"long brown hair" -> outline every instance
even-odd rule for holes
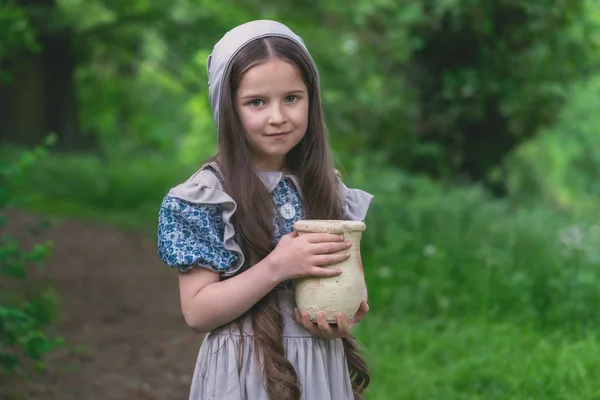
[[[250,146],[237,112],[235,98],[242,78],[249,69],[274,57],[290,63],[298,69],[308,89],[309,99],[308,127],[305,136],[286,156],[286,167],[299,178],[304,213],[308,219],[340,219],[342,215],[342,202],[340,198],[321,108],[320,91],[317,72],[307,54],[294,41],[279,37],[268,37],[253,41],[240,50],[231,63],[225,75],[220,105],[218,154],[215,158],[223,174],[227,191],[237,204],[234,223],[246,260],[244,269],[249,268],[264,258],[274,249],[273,236],[273,199],[255,171],[252,163]],[[269,398],[280,400],[296,400],[300,398],[301,387],[294,366],[285,358],[283,340],[283,318],[276,304],[275,291],[272,291],[248,311],[252,319],[254,352],[263,362],[263,378]],[[355,399],[362,399],[362,393],[370,381],[367,365],[359,353],[357,341],[349,335],[343,339]],[[244,320],[244,315],[237,322]]]

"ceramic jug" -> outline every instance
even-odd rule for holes
[[[326,266],[324,268],[339,269],[343,272],[339,275],[331,277],[307,277],[294,280],[296,306],[301,310],[306,310],[309,314],[312,321],[316,323],[316,313],[321,311],[325,313],[326,318],[329,323],[337,323],[337,313],[342,313],[349,319],[353,318],[359,308],[363,298],[364,284],[364,278],[360,250],[360,243],[363,232],[366,228],[365,223],[358,221],[332,220],[302,220],[295,223],[294,227],[299,236],[308,233],[322,233],[343,234],[346,240],[351,242],[352,246],[348,250],[350,254],[350,258],[344,261]]]

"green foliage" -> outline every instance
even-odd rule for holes
[[[569,100],[559,114],[556,124],[540,133],[539,137],[523,145],[510,155],[505,163],[503,180],[507,186],[509,194],[514,201],[534,203],[541,202],[552,204],[561,209],[573,212],[581,209],[596,210],[600,193],[600,183],[598,179],[600,172],[600,104],[600,77],[596,75],[590,79],[573,86],[569,92]]]
[[[600,260],[600,220],[591,214],[576,220],[572,215],[562,215],[544,204],[514,207],[507,200],[494,200],[478,187],[443,188],[427,179],[406,176],[380,166],[376,170],[364,169],[351,174],[354,184],[376,193],[376,205],[367,222],[370,229],[364,240],[365,264],[373,266],[370,278],[376,305],[404,316],[427,318],[472,318],[485,321],[507,321],[542,330],[567,329],[573,332],[600,327],[600,314],[596,306],[600,301],[600,272],[597,267]]]
[[[20,52],[24,50],[29,51],[39,51],[39,47],[35,38],[35,32],[26,16],[24,8],[17,7],[14,1],[8,1],[0,4],[0,64],[10,56]],[[0,67],[0,82],[6,82],[10,78],[10,74]]]
[[[597,212],[578,216],[557,212],[544,203],[514,206],[507,200],[495,200],[478,187],[442,187],[426,178],[405,175],[367,159],[348,170],[351,184],[369,190],[376,195],[367,223],[362,250],[369,291],[370,316],[357,329],[358,338],[365,344],[372,368],[373,381],[369,399],[536,399],[570,399],[597,398],[600,386],[594,378],[599,372],[595,355],[599,347],[600,305],[600,221]]]
[[[64,23],[75,28],[78,49],[85,55],[85,61],[79,65],[77,78],[81,109],[82,130],[98,139],[97,148],[112,156],[116,153],[126,155],[159,149],[181,154],[183,161],[189,162],[191,157],[185,153],[194,153],[194,162],[213,153],[216,142],[207,96],[207,82],[206,61],[212,43],[233,24],[242,22],[247,15],[227,2],[208,2],[168,1],[137,1],[124,3],[116,2],[75,0],[59,2],[58,12],[64,19]]]
[[[95,155],[73,155],[49,154],[37,161],[36,167],[24,172],[21,181],[13,184],[14,193],[19,195],[20,206],[46,213],[65,215],[87,219],[96,219],[101,212],[103,219],[124,228],[142,228],[149,231],[155,231],[158,208],[167,191],[174,185],[174,179],[185,179],[196,170],[197,165],[179,163],[176,156],[158,153],[145,153],[132,158],[117,154],[106,157]],[[0,152],[0,157],[9,158],[11,153],[17,152],[14,148],[7,148]],[[31,187],[37,188],[33,193]]]
[[[77,83],[82,134],[95,138],[97,146],[106,153],[119,152],[125,154],[160,149],[180,154],[182,148],[189,149],[186,162],[198,151],[201,159],[215,148],[214,128],[207,103],[205,58],[218,38],[235,25],[255,18],[274,18],[284,21],[304,38],[320,68],[328,122],[336,148],[348,155],[358,155],[365,147],[381,150],[380,155],[397,167],[442,178],[484,180],[512,149],[552,124],[565,98],[567,85],[587,77],[600,63],[600,8],[595,0],[484,3],[472,0],[395,2],[385,1],[361,1],[349,6],[343,1],[314,2],[242,1],[176,0],[103,1],[61,0],[53,7],[43,9],[9,6],[11,26],[28,27],[22,37],[31,37],[31,21],[46,21],[45,30],[33,33],[65,32],[72,35],[73,50],[77,57]],[[504,182],[493,182],[497,189]]]
[[[506,399],[572,399],[591,398],[600,391],[597,381],[591,378],[599,373],[595,356],[600,342],[596,334],[600,324],[600,313],[597,307],[600,301],[600,222],[596,213],[577,216],[570,213],[559,213],[546,203],[516,205],[509,199],[495,199],[480,187],[444,187],[430,179],[406,174],[385,165],[374,157],[343,159],[347,184],[375,193],[375,199],[369,215],[362,250],[369,291],[370,315],[358,327],[357,334],[367,348],[374,378],[368,399]],[[139,225],[155,224],[160,200],[168,188],[186,177],[193,168],[164,171],[165,162],[145,163],[138,159],[129,159],[131,166],[140,161],[145,168],[133,169],[119,177],[119,190],[112,193],[123,199],[139,197],[141,204],[136,208],[121,202],[114,203],[100,191],[75,191],[79,183],[90,189],[93,178],[103,179],[105,165],[89,159],[86,169],[87,181],[77,177],[80,172],[72,165],[83,165],[83,158],[63,157],[46,162],[44,168],[53,178],[30,175],[46,200],[37,204],[51,206],[55,201],[54,184],[68,188],[68,182],[74,182],[72,204],[79,201],[83,207],[60,210],[65,215],[77,215],[79,210],[87,209],[86,217],[106,219],[109,213],[131,214]],[[144,185],[144,175],[158,177]],[[154,226],[147,232],[155,236]],[[112,168],[126,168],[124,163]]]
[[[548,334],[515,324],[445,319],[426,321],[373,309],[373,314],[356,327],[360,339],[367,347],[372,376],[371,384],[366,398],[376,400],[430,400],[434,399],[455,400],[529,400],[533,399],[556,400],[569,400],[596,399],[600,393],[600,384],[596,378],[600,372],[596,355],[600,349],[600,340],[596,332],[588,332],[577,338],[571,338],[559,331]]]
[[[565,85],[592,74],[600,62],[600,8],[594,0],[524,2],[485,2],[469,0],[401,2],[379,1],[359,2],[350,7],[340,1],[294,3],[305,9],[304,17],[296,17],[294,6],[280,2],[268,2],[274,13],[299,31],[306,41],[321,68],[328,119],[337,147],[348,154],[360,154],[365,147],[375,149],[385,147],[381,154],[392,164],[412,172],[424,172],[436,177],[484,179],[508,152],[552,123],[555,115],[565,98]]]
[[[0,292],[0,378],[5,378],[14,374],[26,374],[31,361],[36,368],[43,368],[42,356],[63,343],[62,339],[49,336],[46,331],[56,316],[58,298],[52,287],[36,287],[28,279],[28,269],[33,265],[40,265],[50,257],[52,243],[38,243],[29,251],[25,250],[14,240],[4,233],[0,238],[0,281],[2,285]],[[22,179],[26,170],[37,165],[38,159],[45,154],[45,148],[39,147],[33,150],[20,154],[18,158],[9,163],[3,161],[0,165],[0,211],[13,204],[13,185]]]
[[[64,215],[101,219],[129,227],[143,226],[154,236],[159,204],[168,188],[186,178],[215,149],[216,137],[206,93],[206,58],[213,44],[227,29],[253,18],[280,18],[304,38],[320,68],[326,114],[334,147],[347,170],[350,184],[376,194],[363,244],[363,256],[369,287],[371,314],[357,329],[373,364],[373,384],[368,399],[589,399],[600,396],[597,361],[600,293],[600,227],[598,204],[600,81],[594,71],[600,62],[600,8],[595,0],[522,2],[514,1],[488,2],[465,0],[394,2],[385,0],[308,2],[177,0],[100,1],[58,0],[48,28],[71,30],[78,61],[76,76],[82,132],[96,138],[96,147],[88,154],[48,156],[17,177],[12,171],[10,191],[0,186],[2,205],[16,194],[21,205]],[[50,301],[8,299],[0,315],[13,332],[3,336],[26,355],[46,352],[51,340],[37,334],[55,311],[54,294],[48,293]],[[0,7],[0,39],[0,59],[35,42],[29,10],[11,3]],[[0,248],[1,268],[17,282],[34,258],[6,240]],[[480,186],[458,186],[440,178],[487,179],[509,195],[498,200]],[[31,186],[39,190],[36,197],[29,196]]]

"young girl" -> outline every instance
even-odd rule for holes
[[[328,146],[321,108],[319,79],[317,69],[302,40],[284,25],[273,21],[261,20],[241,25],[230,31],[217,43],[208,59],[210,103],[218,129],[218,154],[185,182],[171,189],[162,204],[159,215],[158,252],[165,264],[178,269],[182,310],[187,324],[198,332],[208,333],[200,348],[189,399],[265,400],[272,399],[332,400],[359,399],[370,381],[367,368],[349,331],[367,313],[366,294],[357,315],[338,315],[337,324],[328,324],[321,313],[313,324],[305,311],[295,309],[293,279],[308,276],[330,277],[342,272],[322,267],[347,259],[350,245],[340,235],[318,234],[298,236],[292,226],[298,219],[364,219],[372,199],[372,195],[360,190],[347,188],[334,168]]]

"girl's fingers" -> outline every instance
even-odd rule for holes
[[[348,334],[350,329],[349,322],[345,315],[341,313],[340,312],[337,316],[338,336],[344,336]]]
[[[325,317],[325,313],[321,312],[317,313],[317,321],[316,323],[311,320],[308,312],[295,309],[296,320],[310,333],[314,336],[321,337],[327,339],[334,339],[344,337],[350,329],[348,321],[343,314],[337,315],[337,321],[338,327],[334,327],[328,323]]]
[[[365,316],[369,309],[369,307],[367,303],[363,300],[360,305],[359,309],[350,323],[349,330],[351,329],[362,320]]]
[[[327,321],[324,312],[318,312],[317,315],[317,324],[322,335],[327,338],[333,338],[335,333],[333,329]]]
[[[309,270],[309,275],[307,276],[322,277],[331,277],[340,275],[342,272],[340,269],[332,268],[314,267]]]
[[[317,243],[312,245],[312,250],[313,254],[318,255],[336,253],[345,250],[349,249],[351,247],[352,243],[348,241],[344,241],[342,242],[335,242]]]
[[[342,242],[345,240],[343,235],[339,234],[319,233],[308,233],[302,236],[305,237],[307,241],[311,243],[334,242]]]
[[[305,310],[302,314],[302,326],[314,336],[321,336],[321,332],[319,331],[319,327],[313,322],[309,319],[311,318]]]
[[[296,321],[300,324],[303,324],[302,317],[297,307],[294,309]]]
[[[363,300],[354,318],[358,321],[357,322],[363,318],[366,314],[368,312],[369,308],[368,304]]]
[[[315,255],[311,261],[316,265],[324,266],[333,264],[341,262],[346,260],[350,258],[350,252],[341,252],[343,253],[327,254]]]

